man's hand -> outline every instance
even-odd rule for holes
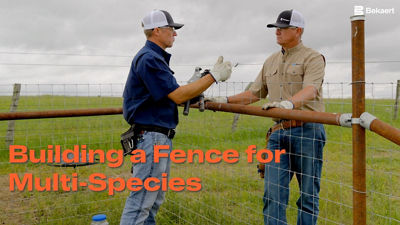
[[[205,96],[204,101],[209,101],[219,103],[228,103],[227,97],[223,96],[217,96],[215,97],[206,97]]]
[[[277,108],[290,109],[294,109],[294,106],[292,102],[287,100],[279,102],[270,102],[263,105],[262,108],[264,110],[266,110],[270,108]]]
[[[210,72],[216,82],[223,81],[225,81],[230,78],[232,71],[232,65],[230,61],[223,62],[223,56],[219,56],[219,57],[216,63],[213,68]]]

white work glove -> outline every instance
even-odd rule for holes
[[[210,72],[213,77],[217,83],[220,81],[225,81],[230,78],[232,71],[232,65],[230,61],[223,62],[223,56],[219,56],[219,57],[216,63]]]
[[[219,103],[228,103],[227,97],[223,96],[217,96],[215,97],[206,97],[205,96],[204,101],[207,101]]]
[[[270,102],[263,105],[262,108],[264,110],[266,110],[270,108],[277,108],[290,109],[294,109],[294,106],[292,102],[287,100],[283,100],[285,101],[277,102]]]

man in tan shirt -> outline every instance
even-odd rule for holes
[[[303,45],[301,39],[304,29],[304,18],[297,10],[284,10],[278,17],[276,23],[266,25],[276,29],[276,41],[282,48],[266,60],[257,78],[248,91],[229,97],[220,97],[210,98],[211,101],[223,103],[248,104],[258,101],[268,96],[269,102],[261,107],[266,110],[273,107],[311,111],[324,111],[324,105],[322,99],[322,85],[324,76],[325,62],[323,55]],[[316,224],[319,208],[319,195],[322,164],[322,153],[325,142],[325,132],[322,124],[310,123],[304,123],[300,121],[290,121],[274,118],[276,124],[268,135],[267,148],[271,150],[280,149],[285,149],[287,154],[281,155],[281,163],[272,162],[265,165],[264,190],[264,207],[263,211],[265,224],[287,224],[286,211],[289,195],[289,183],[295,173],[300,189],[300,197],[297,202],[298,210],[298,217],[297,224]]]

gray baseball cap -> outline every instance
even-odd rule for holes
[[[157,27],[161,27],[168,26],[176,28],[174,29],[179,29],[184,26],[184,24],[176,23],[173,20],[171,16],[167,11],[161,10],[153,10],[147,15],[142,19],[142,22],[145,30],[149,29],[153,29]]]

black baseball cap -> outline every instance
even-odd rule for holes
[[[304,28],[304,18],[301,13],[295,10],[291,9],[292,10],[286,10],[280,13],[276,21],[276,23],[270,24],[267,25],[268,28],[278,27],[278,28],[297,27]]]

